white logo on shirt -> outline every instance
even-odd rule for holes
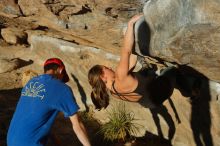
[[[39,97],[42,101],[44,97],[45,96],[41,93],[46,92],[44,84],[42,84],[38,82],[30,82],[29,87],[27,86],[25,86],[24,92],[21,93],[22,96],[25,96],[34,97],[32,98]]]

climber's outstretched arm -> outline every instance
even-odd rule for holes
[[[123,46],[121,50],[121,55],[119,63],[116,70],[116,75],[117,73],[118,78],[123,80],[123,78],[127,77],[129,73],[129,69],[133,67],[135,62],[133,56],[130,61],[130,58],[132,53],[132,49],[134,44],[134,25],[137,20],[143,15],[141,14],[142,15],[138,14],[140,15],[134,15],[136,16],[132,17],[128,23],[128,27],[125,34],[123,42]]]

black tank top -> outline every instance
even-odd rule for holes
[[[147,70],[142,70],[138,72],[132,72],[132,74],[138,81],[138,85],[136,89],[134,91],[125,93],[120,93],[115,89],[114,85],[115,81],[114,83],[113,81],[112,88],[114,92],[111,92],[116,95],[123,100],[129,100],[125,97],[128,96],[133,96],[138,95],[142,96],[140,100],[138,102],[144,106],[148,108],[155,108],[156,106],[156,105],[152,99],[150,93],[150,89],[149,87],[152,82],[152,81],[156,79],[156,74],[153,73],[146,69]]]

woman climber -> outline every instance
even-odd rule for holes
[[[106,108],[109,103],[109,96],[108,91],[115,97],[127,101],[144,103],[146,107],[150,108],[154,108],[160,105],[167,99],[171,96],[175,85],[175,77],[177,70],[173,67],[166,69],[158,76],[155,74],[150,73],[146,68],[146,70],[142,70],[138,72],[132,72],[132,71],[136,64],[137,60],[137,56],[132,53],[132,49],[134,45],[134,25],[136,21],[140,19],[143,15],[136,15],[129,20],[127,29],[124,38],[123,42],[123,46],[121,52],[120,60],[115,71],[108,67],[101,65],[95,65],[89,70],[88,77],[89,82],[92,87],[92,91],[91,95],[92,101],[97,109]]]

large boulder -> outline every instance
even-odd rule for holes
[[[148,55],[166,60],[166,61],[175,62],[182,65],[187,65],[192,67],[209,78],[216,81],[220,82],[220,76],[216,76],[220,70],[220,32],[219,28],[220,24],[220,11],[219,9],[220,5],[220,1],[212,0],[207,1],[205,0],[191,0],[187,1],[183,0],[149,0],[145,5],[143,10],[147,28],[143,31],[150,33],[146,36],[150,37],[150,41],[144,47],[140,46],[141,49],[147,49],[144,55]]]

